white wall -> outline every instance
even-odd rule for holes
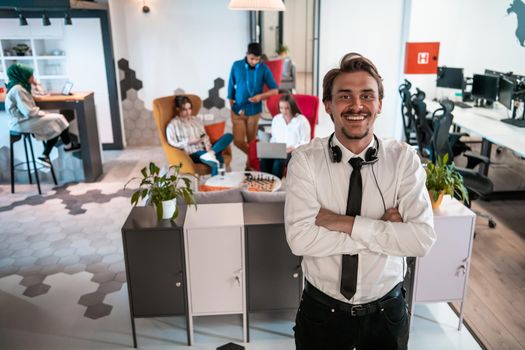
[[[375,125],[375,132],[382,137],[393,137],[400,138],[402,121],[397,107],[399,102],[398,88],[399,82],[399,71],[401,67],[401,47],[403,0],[393,0],[389,1],[379,0],[361,0],[331,1],[321,1],[320,36],[320,70],[319,81],[322,86],[322,80],[327,71],[338,66],[340,60],[347,52],[358,52],[371,59],[376,65],[383,80],[385,91],[382,113]],[[319,118],[329,118],[322,107]],[[322,99],[322,87],[319,95]]]
[[[517,16],[513,14],[507,15],[506,11],[512,1],[492,0],[460,0],[418,0],[412,2],[412,12],[410,23],[409,41],[417,42],[430,41],[440,41],[439,65],[463,68],[466,76],[471,76],[475,73],[484,73],[485,68],[505,72],[512,71],[517,74],[525,75],[525,48],[520,46],[514,34],[517,26]],[[409,75],[405,77],[412,82],[414,87],[419,87],[427,92],[427,97],[445,97],[453,92],[451,90],[437,89],[435,85],[436,75]]]
[[[218,77],[225,79],[225,86],[220,92],[221,98],[226,98],[229,73],[233,61],[244,57],[249,39],[249,20],[247,11],[232,11],[227,8],[228,1],[206,0],[193,1],[177,0],[162,1],[154,0],[146,2],[152,11],[146,14],[141,11],[142,1],[118,0],[110,0],[110,9],[122,11],[122,15],[112,16],[113,33],[115,40],[115,59],[126,58],[129,62],[130,68],[136,71],[137,78],[143,82],[143,87],[139,92],[139,98],[143,100],[147,109],[152,109],[152,102],[155,98],[172,94],[175,89],[182,88],[187,92],[195,93],[204,98],[208,96],[208,90],[213,87],[213,80]]]
[[[100,22],[99,18],[73,18],[73,26],[64,26],[64,37],[67,59],[67,75],[74,84],[73,91],[94,91],[94,97],[97,116],[99,139],[101,143],[113,143],[112,122],[109,101],[109,93],[108,88]],[[62,21],[61,19],[53,19],[53,26],[57,22]]]

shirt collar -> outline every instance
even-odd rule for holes
[[[365,156],[366,152],[369,148],[374,146],[375,141],[375,137],[373,137],[370,143],[365,148],[361,153],[357,154],[355,154],[346,148],[338,139],[336,135],[334,135],[333,140],[333,145],[338,145],[342,152],[342,156],[341,161],[344,163],[348,163],[349,160],[354,157],[359,157],[365,160]]]

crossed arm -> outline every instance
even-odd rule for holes
[[[321,257],[342,254],[357,254],[362,251],[371,251],[377,253],[396,256],[425,256],[435,240],[435,233],[433,229],[432,212],[429,205],[425,184],[424,172],[416,158],[410,161],[402,177],[398,193],[398,208],[389,208],[379,220],[362,216],[353,217],[337,214],[321,206],[317,197],[316,184],[311,166],[303,153],[295,153],[288,168],[287,183],[287,194],[285,211],[287,239],[294,255]]]

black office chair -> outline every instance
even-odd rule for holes
[[[14,179],[15,169],[19,166],[25,165],[27,172],[30,184],[34,183],[33,182],[31,172],[30,161],[28,151],[28,144],[31,157],[34,173],[35,178],[39,194],[42,194],[40,185],[40,181],[38,173],[38,170],[42,168],[42,166],[38,167],[35,158],[32,144],[31,135],[30,133],[26,133],[10,130],[10,164],[11,186],[11,193],[15,193],[15,188]],[[20,140],[22,140],[24,144],[25,157],[26,161],[25,162],[14,164],[14,144]],[[55,186],[57,182],[53,166],[51,163],[50,170]]]
[[[432,150],[432,136],[433,138],[432,120],[428,118],[429,113],[425,102],[424,102],[426,95],[423,91],[416,87],[416,93],[411,96],[411,104],[414,111],[415,121],[415,131],[419,154],[425,158],[430,158]]]
[[[413,108],[411,102],[411,95],[410,91],[412,84],[406,78],[403,84],[400,85],[398,89],[401,99],[401,114],[403,122],[403,128],[406,142],[412,145],[417,145],[416,135],[415,128],[415,120]]]
[[[454,102],[447,100],[440,102],[441,107],[434,112],[432,117],[433,123],[432,150],[432,161],[435,162],[438,156],[442,157],[447,153],[450,161],[451,163],[454,158],[452,147],[458,139],[458,135],[450,132],[453,120],[453,116]],[[464,184],[468,191],[470,200],[474,200],[481,197],[485,197],[489,195],[493,192],[493,182],[486,176],[473,169],[476,166],[481,163],[489,164],[489,158],[469,152],[462,154],[467,157],[467,168],[456,167],[459,173],[463,176]],[[488,219],[488,224],[490,228],[494,228],[497,224],[490,215],[478,212],[476,212],[477,215]]]

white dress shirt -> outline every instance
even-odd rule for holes
[[[383,296],[402,280],[405,264],[405,256],[423,256],[428,252],[436,238],[433,226],[433,216],[428,193],[425,186],[426,174],[415,151],[406,144],[395,140],[380,140],[377,163],[363,166],[361,170],[363,181],[363,196],[360,216],[355,217],[351,235],[341,232],[330,231],[315,224],[315,219],[321,207],[345,216],[351,167],[348,161],[355,155],[347,149],[334,137],[332,141],[342,149],[342,160],[338,163],[332,163],[328,153],[328,138],[315,140],[295,151],[288,166],[285,217],[287,240],[294,255],[303,256],[302,269],[307,280],[327,295],[347,303],[360,304],[376,300]],[[352,299],[348,301],[340,292],[342,254],[359,254],[357,289]],[[373,176],[372,167],[387,208],[397,207],[403,219],[402,223],[384,221],[380,219],[384,213],[383,201]],[[365,149],[359,156],[364,159]]]
[[[310,125],[306,117],[301,114],[299,114],[292,118],[288,124],[282,114],[278,114],[272,119],[271,132],[271,137],[270,142],[277,143],[286,143],[288,147],[292,147],[296,148],[309,142],[311,138],[311,130]]]

